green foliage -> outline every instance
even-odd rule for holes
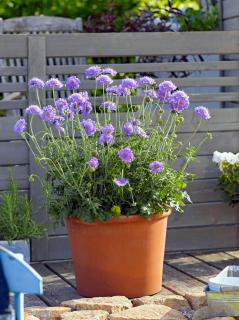
[[[231,206],[235,206],[235,205],[239,204],[239,163],[231,164],[227,162],[224,161],[220,166],[221,174],[218,179],[218,190],[222,191],[224,193],[225,199]]]
[[[9,176],[10,180],[9,191],[3,194],[0,199],[0,239],[5,241],[20,240],[24,240],[36,238],[40,237],[43,231],[44,231],[44,227],[40,225],[33,219],[32,214],[32,208],[27,196],[19,196],[17,184],[15,179],[12,174]]]

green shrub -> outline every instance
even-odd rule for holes
[[[44,231],[45,227],[39,224],[33,219],[31,203],[28,199],[27,195],[23,196],[19,196],[19,193],[16,180],[11,173],[9,176],[10,179],[9,190],[0,197],[0,240],[10,241],[15,240],[24,240],[36,238],[40,237]]]

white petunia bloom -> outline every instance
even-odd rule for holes
[[[212,161],[216,163],[226,162],[231,164],[233,165],[239,162],[239,153],[235,154],[234,154],[231,152],[226,152],[220,153],[222,152],[215,151],[213,155],[213,157]]]
[[[217,151],[214,151],[213,156],[213,157],[212,161],[216,163],[220,163],[222,161],[221,157],[221,153]]]

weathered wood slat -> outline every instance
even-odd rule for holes
[[[28,195],[29,190],[19,190],[19,195],[22,196]],[[2,194],[3,196],[6,191],[0,191],[0,196],[1,198]]]
[[[187,188],[188,192],[191,196],[192,203],[210,202],[222,201],[223,199],[222,193],[218,191],[216,191],[217,183],[218,183],[217,179],[205,179],[201,180],[196,180],[188,182],[188,184]]]
[[[0,35],[0,58],[20,58],[18,57],[26,58],[27,56],[27,35]]]
[[[6,190],[8,189],[9,181],[9,172],[11,172],[12,170],[13,175],[16,179],[17,183],[19,189],[28,189],[29,185],[28,176],[28,166],[14,166],[12,167],[0,167],[0,190]]]
[[[167,72],[172,71],[198,71],[221,70],[235,70],[239,69],[239,61],[218,61],[214,62],[177,62],[169,63],[171,62],[159,63],[135,63],[117,64],[99,65],[105,67],[110,67],[114,69],[120,73],[135,73],[152,72],[163,71]],[[59,65],[55,66],[46,66],[46,73],[51,75],[58,74],[83,74],[84,72],[91,65]]]
[[[234,225],[216,226],[210,226],[185,228],[181,228],[169,229],[167,235],[167,240],[166,249],[168,252],[183,251],[181,250],[188,251],[207,249],[215,249],[238,248],[238,236],[239,224],[232,224]]]
[[[129,56],[133,55],[140,56],[144,55],[157,56],[161,55],[180,54],[184,55],[189,54],[219,54],[227,54],[238,53],[239,49],[238,44],[238,31],[230,32],[230,34],[215,31],[213,32],[191,32],[179,33],[175,32],[165,33],[147,33],[147,38],[144,33],[119,33],[85,34],[69,35],[65,38],[64,35],[46,35],[46,53],[48,57],[57,56],[75,56],[76,51],[79,56],[96,56],[100,57],[105,56]]]
[[[71,259],[71,253],[68,238],[66,235],[61,235],[63,236],[49,236],[48,241],[48,257],[50,257],[50,260],[54,260]]]
[[[231,251],[226,251],[225,253],[230,255],[238,259],[239,259],[239,251],[238,250],[235,250]]]
[[[207,226],[211,227],[214,226],[218,226],[235,223],[235,224],[239,223],[239,209],[235,207],[234,208],[230,207],[226,204],[221,202],[210,203],[204,202],[206,203],[195,203],[187,205],[184,209],[184,213],[182,214],[175,212],[170,216],[169,221],[169,229],[173,228],[200,227]]]
[[[28,106],[28,102],[25,100],[17,100],[13,101],[15,100],[8,101],[4,100],[0,100],[0,110],[14,110],[23,109],[27,107]]]
[[[202,253],[204,252],[196,252],[192,254],[197,258],[203,261],[204,261],[214,267],[219,269],[223,269],[229,265],[238,265],[239,260],[238,259],[237,257],[234,257],[226,253],[222,252]]]
[[[239,10],[238,1],[236,0],[230,0],[228,1],[223,1],[222,6],[223,4],[223,20],[230,19],[237,17],[239,17]]]
[[[44,292],[43,296],[44,300],[48,302],[50,306],[58,306],[60,305],[62,301],[67,300],[75,299],[79,298],[79,296],[75,289],[55,274],[45,266],[42,264],[33,264],[33,268],[43,277],[44,277],[43,288]]]
[[[49,262],[45,264],[56,274],[60,275],[63,279],[64,280],[70,284],[71,286],[76,287],[75,273],[74,275],[74,273],[72,261],[66,261],[62,262]]]
[[[11,83],[1,83],[0,86],[0,90],[1,94],[3,92],[25,92],[27,89],[27,84],[25,83],[17,83],[13,82]]]
[[[23,165],[28,164],[28,150],[26,145],[24,141],[12,141],[10,142],[0,142],[0,165],[10,165],[8,166],[15,165]]]
[[[166,263],[180,271],[181,271],[185,273],[189,276],[195,278],[200,281],[206,284],[207,284],[210,278],[216,276],[218,273],[218,269],[207,264],[195,258],[195,257],[184,254],[173,255],[169,254],[165,256],[165,259]]]
[[[164,270],[163,281],[164,285],[167,289],[171,290],[177,294],[184,296],[187,294],[191,294],[195,292],[199,292],[204,290],[205,286],[203,283],[179,271],[172,267],[165,264],[164,266]]]
[[[20,66],[16,67],[15,66],[13,67],[0,67],[0,75],[3,76],[7,76],[18,75],[20,76],[27,75],[27,68],[23,66],[24,67],[18,67]]]

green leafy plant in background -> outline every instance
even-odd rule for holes
[[[32,213],[32,209],[30,201],[28,199],[27,195],[23,196],[20,196],[16,181],[11,172],[9,175],[10,184],[9,182],[9,190],[0,197],[0,239],[6,241],[20,240],[24,240],[36,238],[40,237],[45,231],[45,227],[37,223],[34,219]]]

